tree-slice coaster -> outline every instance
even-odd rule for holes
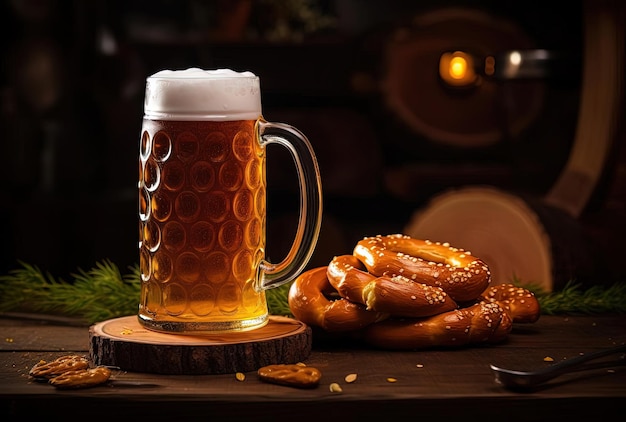
[[[202,335],[186,335],[161,333],[146,329],[139,322],[137,316],[133,315],[100,322],[91,326],[89,330],[89,353],[94,364],[116,367],[126,371],[165,374],[219,374],[255,371],[260,367],[272,364],[295,363],[305,360],[310,355],[312,344],[312,332],[310,327],[295,319],[277,316],[271,316],[266,326],[250,331]]]

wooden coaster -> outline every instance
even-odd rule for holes
[[[217,374],[254,371],[263,366],[282,363],[295,363],[305,360],[310,355],[312,344],[312,329],[296,319],[271,315],[267,326],[251,331],[205,335],[188,335],[160,333],[146,329],[139,322],[137,316],[133,315],[100,322],[91,326],[89,330],[89,353],[94,364],[117,367],[126,371],[166,374]]]

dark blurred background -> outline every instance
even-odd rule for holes
[[[317,154],[323,179],[324,217],[319,245],[310,266],[325,265],[335,254],[350,253],[355,242],[365,236],[403,231],[412,213],[445,188],[481,183],[531,195],[543,195],[555,183],[569,156],[575,134],[580,104],[584,2],[465,1],[331,0],[252,1],[146,0],[113,1],[1,0],[0,18],[3,31],[0,82],[0,205],[0,269],[3,273],[17,266],[20,259],[62,277],[107,258],[124,268],[137,263],[137,159],[145,79],[157,70],[193,67],[250,70],[260,76],[265,119],[290,123],[307,134]],[[488,80],[467,90],[443,86],[433,54],[451,48],[465,49],[485,56],[518,49],[543,49],[558,53],[542,72],[514,81]],[[579,219],[587,232],[619,259],[623,252],[626,179],[622,129],[617,134],[600,183]],[[271,260],[278,260],[292,240],[297,207],[297,187],[291,165],[275,164],[290,159],[283,151],[270,150],[268,161],[269,206],[268,245]]]

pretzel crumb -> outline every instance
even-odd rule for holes
[[[548,356],[547,356],[543,358],[544,362],[552,362],[555,360],[552,357]]]
[[[245,374],[240,372],[237,372],[235,375],[236,379],[241,382],[245,380]]]
[[[329,386],[330,393],[331,392],[336,393],[340,393],[343,391],[341,387],[338,383],[331,383]]]
[[[345,376],[345,382],[350,383],[351,383],[355,382],[357,378],[357,374],[356,373],[352,373]]]

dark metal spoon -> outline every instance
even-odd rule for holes
[[[612,367],[626,364],[625,356],[621,356],[619,360],[601,362],[590,364],[585,364],[589,361],[617,353],[626,352],[626,344],[615,347],[581,355],[571,359],[567,359],[542,369],[531,371],[522,371],[507,369],[493,365],[489,365],[495,376],[495,381],[500,384],[506,387],[521,389],[529,389],[566,373],[585,370]]]

